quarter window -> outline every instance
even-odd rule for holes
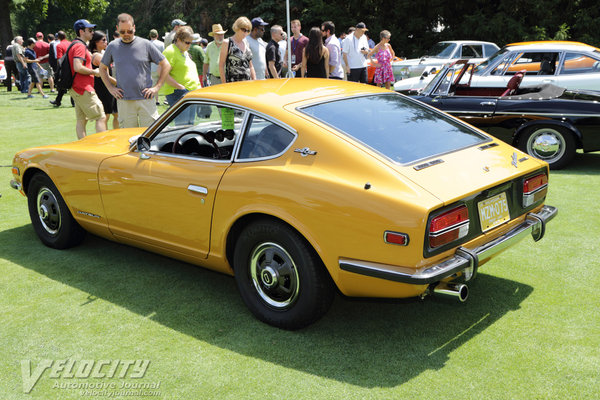
[[[294,140],[295,135],[282,127],[254,114],[250,119],[249,124],[243,139],[238,159],[254,159],[272,157],[284,152]]]
[[[580,53],[566,53],[565,60],[562,68],[559,75],[575,74],[580,73],[587,73],[600,72],[600,61],[587,55]]]

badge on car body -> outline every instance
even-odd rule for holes
[[[518,168],[518,157],[516,152],[513,152],[512,157],[512,165],[516,168]]]

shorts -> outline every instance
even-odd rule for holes
[[[54,78],[54,73],[52,68],[49,63],[49,62],[45,63],[41,63],[40,66],[47,72],[46,77],[47,79]]]
[[[118,120],[121,128],[142,127],[150,126],[159,116],[154,98],[149,99],[135,100],[125,100],[119,99],[117,100],[118,114]]]
[[[97,120],[105,117],[103,106],[95,92],[84,91],[84,93],[80,95],[71,88],[68,92],[75,104],[76,118],[78,120]]]

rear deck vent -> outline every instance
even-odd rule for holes
[[[438,159],[425,163],[419,164],[413,167],[416,171],[418,171],[435,165],[440,164],[444,162],[442,159]]]
[[[494,147],[498,146],[498,143],[494,142],[478,147],[478,149],[483,151],[484,150]]]

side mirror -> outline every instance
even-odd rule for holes
[[[140,153],[140,158],[143,159],[148,159],[150,158],[148,154],[146,154],[150,149],[151,144],[149,139],[147,137],[141,136],[137,138],[137,149]]]

